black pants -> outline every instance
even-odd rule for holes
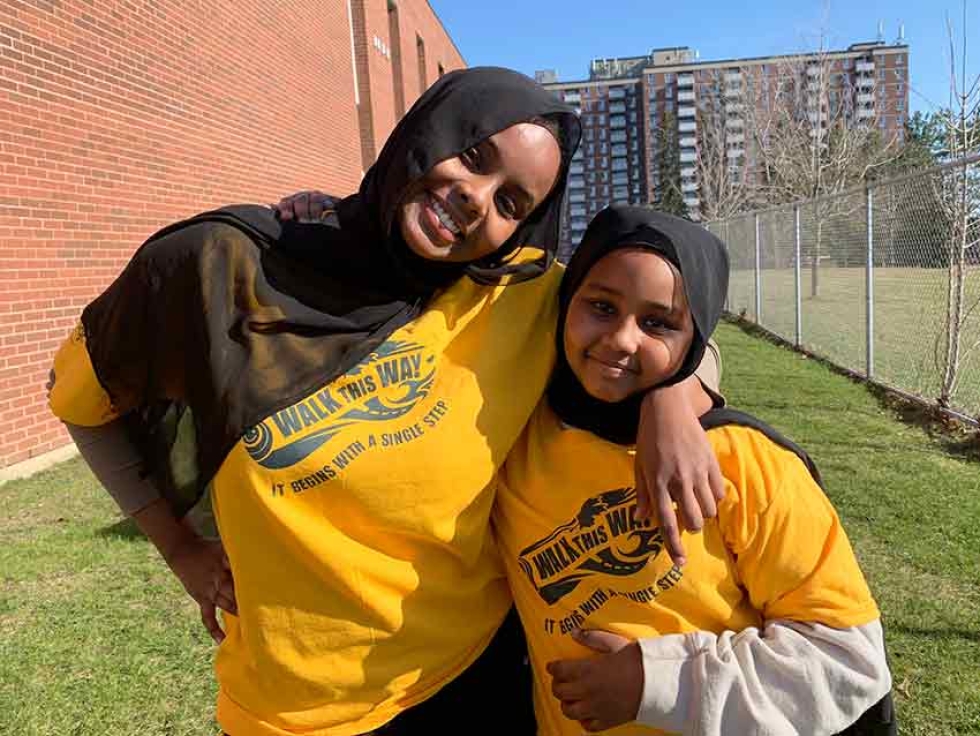
[[[528,662],[526,641],[516,610],[512,609],[486,650],[472,665],[430,699],[411,708],[374,732],[375,736],[435,736],[459,733],[516,736],[536,736],[536,724],[533,709],[531,668]]]

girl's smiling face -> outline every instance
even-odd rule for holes
[[[627,246],[613,251],[594,264],[570,301],[564,327],[563,344],[569,366],[587,392],[596,399],[613,403],[658,385],[672,377],[683,364],[694,338],[694,324],[688,305],[680,272],[665,259],[648,249]]]
[[[543,126],[533,123],[519,123],[499,132],[452,158],[441,161],[411,186],[398,210],[398,224],[406,244],[416,255],[429,260],[452,262],[473,262],[496,251],[513,235],[517,228],[546,198],[556,183],[561,164],[561,150],[553,134]]]

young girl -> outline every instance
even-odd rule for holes
[[[805,453],[754,418],[704,401],[702,420],[722,468],[727,494],[702,534],[685,536],[688,564],[680,569],[665,554],[662,530],[637,516],[632,457],[638,422],[638,396],[649,388],[679,382],[694,371],[720,315],[729,276],[724,244],[699,226],[640,207],[611,207],[596,216],[568,268],[561,285],[557,366],[547,393],[503,469],[494,519],[511,586],[530,646],[539,734],[554,736],[615,728],[616,735],[679,732],[694,734],[832,734],[850,727],[874,704],[883,703],[861,721],[879,721],[865,733],[887,733],[890,684],[878,611],[836,513],[819,486],[816,472]]]

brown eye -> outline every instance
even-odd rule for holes
[[[501,194],[497,196],[497,207],[499,212],[504,216],[510,219],[520,219],[518,216],[518,208],[514,200],[508,195]]]
[[[477,147],[471,147],[460,154],[459,157],[464,164],[468,168],[475,171],[479,170],[481,162],[481,156]]]

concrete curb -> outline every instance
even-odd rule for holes
[[[73,442],[29,459],[0,469],[0,487],[9,481],[27,478],[35,474],[78,455],[78,451]]]

